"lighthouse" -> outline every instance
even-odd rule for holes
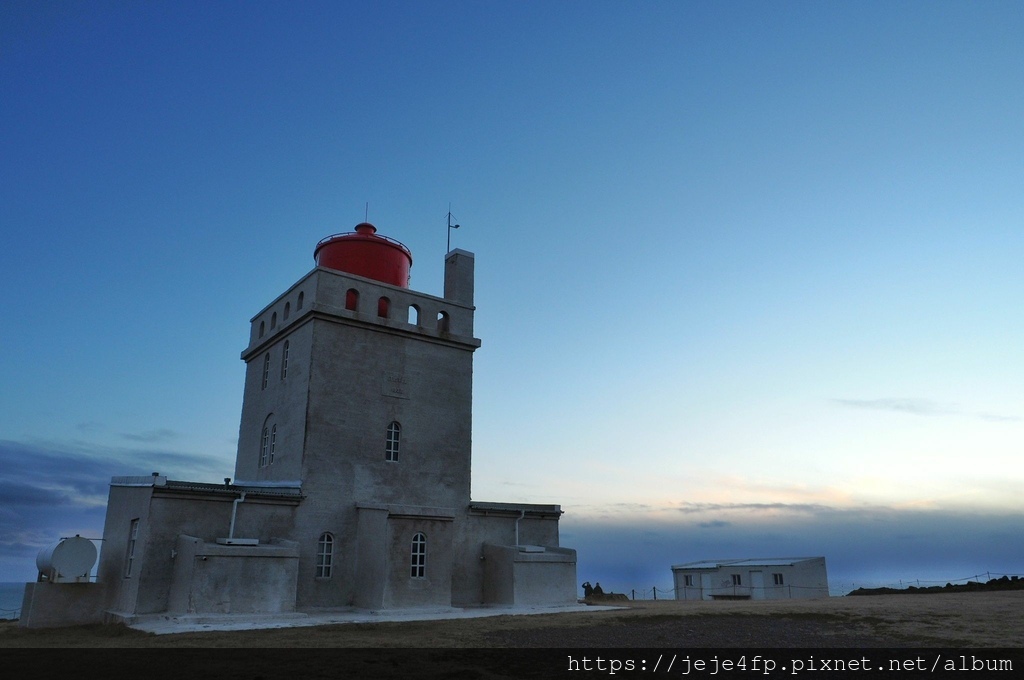
[[[576,602],[576,552],[559,544],[560,505],[476,501],[471,497],[473,356],[482,343],[474,335],[474,254],[458,249],[446,253],[442,295],[432,295],[409,287],[413,256],[409,248],[364,221],[351,231],[323,237],[313,248],[313,267],[250,319],[248,343],[240,355],[246,367],[234,474],[220,483],[175,480],[163,475],[114,477],[111,481],[97,581],[71,589],[55,580],[27,585],[22,624],[29,627],[117,621],[131,623],[145,617],[185,614],[251,615],[324,610],[374,610],[491,605],[568,605]]]

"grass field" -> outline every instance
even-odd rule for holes
[[[664,647],[712,648],[801,647],[935,647],[1024,647],[1024,591],[1005,592],[839,597],[813,600],[701,602],[648,601],[629,602],[620,610],[411,622],[349,624],[263,630],[153,635],[118,626],[91,626],[38,630],[20,629],[15,622],[0,623],[0,647],[11,648],[180,648],[184,647],[259,648],[488,648],[573,647],[617,648]]]

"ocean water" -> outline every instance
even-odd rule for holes
[[[19,615],[25,588],[25,582],[8,583],[0,583],[0,619],[17,619]]]

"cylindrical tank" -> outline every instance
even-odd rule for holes
[[[40,573],[55,581],[74,581],[83,577],[87,578],[97,558],[97,549],[91,540],[78,536],[70,538],[65,538],[53,545],[43,549],[37,554],[36,563]]]
[[[314,257],[317,265],[372,279],[401,287],[408,288],[412,257],[410,250],[399,241],[375,234],[376,228],[371,224],[363,222],[357,225],[354,232],[331,235],[320,241],[315,248]]]

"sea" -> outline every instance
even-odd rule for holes
[[[5,582],[0,584],[0,619],[15,619],[19,618],[22,601],[25,590],[25,582]]]

